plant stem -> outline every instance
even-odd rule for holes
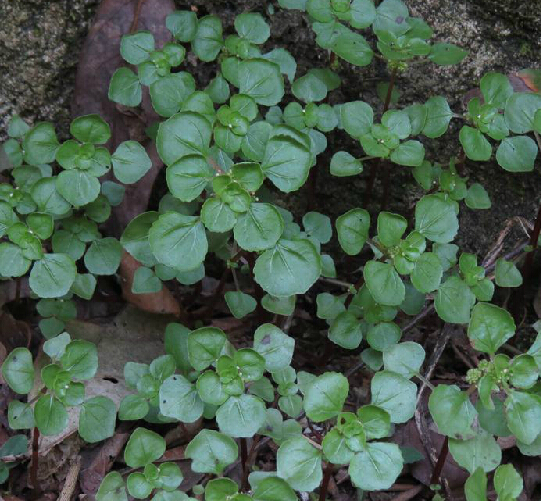
[[[138,0],[134,11],[134,15],[131,27],[130,28],[130,33],[132,34],[136,32],[138,28],[138,24],[142,6],[145,0]]]
[[[447,457],[448,453],[448,438],[446,435],[442,444],[436,465],[434,467],[432,475],[430,481],[430,485],[439,485],[441,473]]]
[[[392,95],[392,92],[396,82],[396,78],[398,73],[398,68],[394,67],[391,73],[391,75],[386,97],[384,104],[383,113],[385,113],[389,108]]]
[[[242,437],[240,439],[241,459],[242,475],[241,486],[241,490],[245,493],[248,489],[248,467],[247,463],[248,457],[247,442],[246,438]]]
[[[39,438],[40,434],[38,428],[34,427],[32,447],[32,460],[30,470],[30,482],[34,491],[39,492],[39,487],[37,477],[38,472],[39,444]]]
[[[328,487],[332,473],[335,465],[329,462],[326,467],[325,469],[323,478],[321,483],[319,497],[319,501],[325,501],[327,495]]]

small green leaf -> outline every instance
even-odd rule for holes
[[[245,250],[250,251],[260,251],[271,248],[276,245],[282,234],[284,229],[284,222],[279,212],[273,205],[265,203],[251,203],[247,211],[238,217],[237,222],[234,227],[234,237],[240,247]]]
[[[470,313],[471,309],[475,303],[476,299],[474,295],[464,281],[454,276],[447,279],[438,289],[434,303],[436,311],[442,320],[451,323],[468,323],[470,319]]]
[[[150,55],[154,51],[155,45],[154,37],[151,32],[144,31],[140,31],[136,33],[125,35],[121,38],[120,49],[120,53],[124,60],[130,64],[137,65],[142,63],[149,59]]]
[[[156,293],[160,291],[163,286],[161,281],[150,268],[142,266],[137,268],[134,274],[131,292],[135,294],[147,294]]]
[[[109,85],[108,96],[110,100],[123,105],[133,107],[137,106],[140,104],[142,97],[142,88],[137,75],[127,67],[121,67],[114,72]]]
[[[284,297],[275,297],[268,294],[264,295],[261,301],[261,304],[264,309],[272,313],[279,315],[288,316],[292,314],[295,308],[295,295],[288,296]]]
[[[370,217],[367,211],[363,209],[353,209],[338,217],[336,221],[336,225],[339,243],[344,251],[349,255],[357,255],[361,250],[368,238],[368,234],[370,223]]]
[[[511,95],[508,99],[505,105],[505,111],[504,116],[510,130],[516,134],[523,134],[532,130],[534,126],[534,119],[536,111],[541,109],[541,95],[529,92],[518,92]]]
[[[294,339],[286,335],[278,328],[271,324],[266,323],[257,328],[254,334],[254,348],[265,360],[265,368],[270,372],[276,372],[290,365],[294,349],[295,343]]]
[[[501,109],[504,108],[507,100],[514,92],[508,77],[504,74],[492,72],[488,72],[483,75],[480,82],[480,88],[485,102]]]
[[[449,450],[456,462],[472,474],[479,468],[486,472],[492,471],[501,463],[502,453],[500,447],[493,436],[480,429],[478,433],[475,437],[468,440],[460,440],[452,438],[449,439]]]
[[[477,161],[486,161],[490,159],[492,152],[492,148],[489,142],[483,134],[477,129],[467,126],[463,126],[460,131],[459,138],[467,157],[472,160]]]
[[[277,470],[278,476],[284,479],[293,489],[301,491],[312,491],[320,484],[322,477],[321,461],[322,461],[321,452],[314,447],[304,438],[300,437],[287,440],[280,445],[277,454]]]
[[[362,101],[354,101],[343,104],[340,109],[341,124],[348,134],[354,138],[358,138],[370,132],[373,122],[373,111],[369,104]]]
[[[39,398],[34,407],[34,415],[35,423],[41,434],[45,436],[58,435],[64,430],[68,422],[68,414],[63,404],[52,395],[48,394]]]
[[[315,379],[309,386],[305,395],[304,404],[304,408],[308,417],[315,422],[322,422],[337,416],[342,410],[349,391],[349,385],[347,379],[339,373],[327,372]]]
[[[163,264],[173,267],[180,271],[187,271],[195,269],[203,262],[208,249],[208,244],[203,224],[197,217],[183,215],[176,212],[167,212],[159,217],[152,225],[148,233],[148,239],[154,256]]]
[[[70,289],[75,279],[77,273],[75,264],[71,258],[64,254],[59,254],[54,253],[47,254],[41,259],[35,262],[30,274],[29,283],[32,290],[35,294],[42,298],[52,298],[64,296]]]
[[[505,170],[511,172],[528,172],[533,170],[536,157],[537,159],[538,147],[534,140],[526,136],[512,136],[504,139],[500,144],[496,152],[496,159],[499,165]]]
[[[488,353],[492,355],[509,339],[515,334],[515,323],[511,315],[505,310],[494,305],[486,303],[479,303],[473,309],[470,324],[468,328],[468,336],[476,350]]]
[[[331,341],[340,346],[346,349],[355,349],[360,345],[363,336],[362,323],[356,318],[354,314],[348,311],[344,311],[336,316],[330,325],[328,336]]]
[[[113,170],[116,178],[124,184],[133,184],[140,180],[148,171],[152,166],[152,162],[143,146],[135,141],[123,141],[117,148],[112,157]]]
[[[188,354],[190,362],[194,369],[201,371],[205,369],[216,361],[219,357],[225,344],[227,339],[224,333],[220,329],[211,327],[203,327],[191,332],[188,337]]]
[[[443,269],[439,258],[435,253],[429,252],[424,252],[416,262],[413,270],[411,274],[411,280],[412,284],[419,292],[426,293],[432,292],[439,287],[443,273]]]
[[[400,305],[403,301],[405,297],[405,287],[400,277],[391,264],[374,261],[368,261],[363,270],[363,275],[368,288],[375,301],[383,305]]]
[[[487,192],[483,186],[478,183],[473,183],[469,188],[465,200],[467,206],[472,209],[490,209],[491,205],[491,201]]]
[[[461,48],[453,44],[445,43],[437,43],[432,45],[430,54],[428,56],[430,60],[439,65],[444,66],[456,64],[463,60],[468,55],[468,51]]]
[[[256,396],[244,394],[238,397],[232,396],[216,411],[216,420],[221,432],[232,437],[253,437],[266,420],[266,410],[264,402]]]
[[[388,489],[396,480],[402,471],[403,463],[403,459],[400,449],[397,444],[377,442],[378,443],[368,443],[365,449],[357,453],[351,461],[348,471],[352,481],[355,486],[366,491],[370,491]]]
[[[227,291],[224,296],[227,305],[234,317],[239,319],[244,317],[256,309],[257,303],[253,297],[240,291]]]
[[[159,459],[164,453],[166,449],[166,442],[161,436],[154,432],[139,426],[131,435],[126,446],[124,453],[124,457],[126,464],[132,468],[140,468]]]
[[[128,498],[123,478],[117,471],[114,471],[109,473],[104,477],[96,494],[96,501],[128,501]]]
[[[112,237],[108,237],[93,241],[84,257],[84,262],[89,272],[93,273],[95,275],[113,275],[119,267],[122,255],[122,247],[119,241]]]
[[[508,395],[504,404],[508,427],[513,434],[521,442],[528,445],[534,441],[541,432],[541,399],[538,395],[515,391],[511,391]]]
[[[512,464],[505,464],[507,465],[502,465],[497,468],[494,477],[494,486],[500,500],[513,500],[519,497],[523,489],[523,481],[519,473],[515,469]]]
[[[235,29],[241,38],[243,38],[255,44],[263,44],[270,37],[270,29],[261,14],[252,12],[244,12],[236,17],[234,23]]]
[[[522,276],[520,272],[516,266],[512,261],[507,261],[503,258],[499,258],[496,262],[495,273],[495,280],[496,284],[500,287],[518,287],[522,285],[523,281]]]
[[[411,341],[407,341],[402,343],[392,345],[384,351],[383,356],[384,366],[385,370],[391,371],[402,375],[407,378],[410,378],[419,373],[421,367],[425,358],[425,352],[422,346],[417,343]]]
[[[166,27],[176,39],[182,42],[190,42],[194,39],[197,29],[198,20],[195,12],[187,10],[183,11],[178,10],[173,12],[166,17]]]
[[[238,69],[239,86],[239,92],[250,96],[259,104],[266,106],[272,106],[278,104],[281,100],[284,94],[284,82],[278,65],[270,61],[262,59],[251,59],[240,62]]]
[[[24,160],[31,165],[39,165],[51,163],[55,160],[55,156],[59,145],[55,130],[51,123],[41,122],[36,125],[25,134],[22,145],[24,150]]]
[[[198,23],[194,39],[192,41],[192,50],[194,53],[201,61],[208,62],[215,60],[223,45],[222,32],[223,32],[222,23],[218,17],[209,15],[201,18]]]
[[[286,297],[296,294],[304,294],[320,276],[321,270],[321,260],[313,244],[307,240],[297,240],[293,241],[281,239],[274,247],[267,250],[258,257],[254,268],[255,280],[268,293],[277,297]]]
[[[413,417],[415,411],[417,388],[415,384],[404,377],[393,372],[387,371],[381,371],[376,373],[371,382],[371,389],[372,399],[371,403],[385,410],[390,416],[392,423],[404,423]]]
[[[15,348],[6,358],[2,366],[2,376],[12,390],[20,394],[26,394],[30,392],[34,384],[34,367],[31,352],[25,348]]]
[[[225,467],[233,463],[238,458],[238,447],[234,440],[228,436],[213,430],[207,429],[203,429],[190,441],[185,450],[185,457],[192,460],[191,467],[194,472],[199,473],[213,473],[217,475],[221,475]]]
[[[181,375],[172,375],[163,382],[159,390],[160,408],[160,412],[165,416],[176,419],[185,423],[192,423],[198,420],[203,413],[204,405],[197,392],[194,385]]]
[[[473,426],[477,413],[474,407],[471,403],[467,393],[461,391],[456,385],[438,385],[433,391],[430,396],[428,406],[431,414],[438,428],[439,432],[452,438],[463,439],[467,439],[472,438],[475,434]]]
[[[458,230],[458,220],[454,208],[453,203],[442,199],[436,195],[426,195],[417,202],[415,210],[415,229],[428,239],[438,243],[447,243],[453,240]]]
[[[448,126],[453,114],[445,98],[441,96],[429,98],[425,104],[427,111],[426,121],[421,133],[430,138],[434,138],[439,137],[447,131]]]
[[[118,416],[119,420],[137,420],[142,419],[148,414],[149,410],[149,406],[145,398],[139,395],[135,394],[129,394],[121,401]]]
[[[93,443],[98,442],[113,436],[116,424],[116,404],[109,398],[101,396],[97,396],[86,400],[81,407],[79,418],[79,434],[86,442]]]
[[[98,365],[98,355],[96,346],[91,342],[83,340],[72,340],[67,346],[60,360],[63,369],[68,372],[72,378],[82,380],[91,379],[96,373]]]
[[[480,466],[470,476],[465,482],[464,489],[467,501],[487,501],[487,475]]]

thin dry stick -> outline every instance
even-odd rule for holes
[[[70,501],[76,488],[79,474],[81,467],[81,456],[77,454],[77,457],[71,462],[69,470],[62,490],[58,499],[58,501]]]
[[[133,20],[132,24],[130,28],[130,33],[132,34],[136,32],[138,28],[139,19],[142,8],[142,6],[145,0],[138,0],[135,8]]]

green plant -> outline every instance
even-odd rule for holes
[[[471,475],[464,487],[468,501],[487,500],[487,473],[495,470],[493,485],[501,501],[516,499],[522,491],[522,479],[511,464],[500,465],[503,456],[494,436],[515,436],[522,455],[541,454],[540,335],[528,351],[511,358],[497,351],[516,333],[511,314],[490,302],[497,287],[520,287],[523,278],[514,261],[526,247],[522,245],[511,255],[479,265],[477,256],[463,252],[452,242],[458,234],[460,202],[475,210],[492,206],[486,190],[478,183],[470,184],[462,166],[464,160],[489,161],[496,141],[496,162],[509,172],[532,171],[541,141],[541,97],[533,93],[515,93],[506,75],[487,72],[480,81],[480,97],[470,100],[465,116],[453,112],[442,95],[398,109],[389,109],[397,100],[396,76],[409,65],[432,63],[443,65],[459,63],[468,53],[452,44],[427,42],[433,31],[400,0],[385,0],[375,7],[371,0],[279,0],[281,7],[306,10],[320,46],[330,51],[329,68],[310,69],[298,78],[295,60],[284,48],[261,52],[271,30],[261,13],[243,13],[234,20],[235,33],[224,38],[220,18],[181,11],[170,14],[165,23],[177,41],[157,49],[149,31],[123,36],[120,53],[130,66],[117,69],[110,82],[109,97],[123,106],[138,106],[147,87],[155,111],[165,120],[146,129],[164,163],[168,190],[157,210],[141,213],[126,226],[120,240],[100,235],[99,227],[122,198],[124,184],[136,183],[152,165],[142,145],[127,140],[111,155],[102,145],[111,137],[108,125],[96,115],[75,118],[70,129],[74,139],[59,144],[50,123],[30,128],[17,116],[10,122],[5,150],[12,165],[12,184],[0,185],[0,232],[0,273],[3,278],[20,277],[30,270],[30,286],[39,299],[40,324],[52,362],[40,371],[46,392],[24,402],[10,402],[10,424],[15,430],[36,427],[43,434],[58,434],[65,426],[67,406],[82,406],[79,433],[88,442],[100,441],[114,433],[115,404],[101,396],[85,400],[82,381],[93,377],[97,366],[96,348],[65,333],[65,322],[77,316],[72,294],[91,299],[98,276],[116,273],[123,249],[143,265],[134,274],[132,293],[156,293],[169,283],[195,284],[205,277],[205,260],[211,252],[225,268],[214,295],[201,310],[185,310],[186,324],[170,323],[165,332],[165,354],[148,364],[127,362],[124,373],[127,386],[134,392],[122,400],[117,417],[125,421],[146,420],[149,424],[211,422],[190,441],[185,452],[195,472],[208,474],[192,493],[211,501],[231,500],[286,501],[298,499],[295,491],[317,491],[320,501],[325,501],[334,465],[347,465],[351,483],[361,491],[388,489],[411,457],[392,441],[394,425],[409,422],[420,402],[416,381],[431,390],[428,407],[440,433],[446,437],[430,483],[438,485],[447,450]],[[370,164],[372,184],[378,166],[384,161],[409,169],[424,194],[417,202],[411,219],[382,209],[375,217],[365,208],[353,208],[337,218],[334,227],[341,250],[350,257],[370,249],[356,283],[339,281],[332,257],[321,250],[333,237],[333,224],[327,215],[310,210],[299,221],[278,203],[277,192],[294,193],[305,184],[327,144],[327,133],[342,130],[363,148],[364,156],[356,158],[347,151],[332,151],[330,173],[338,177],[358,176]],[[311,373],[294,369],[296,338],[287,334],[288,319],[294,315],[296,296],[305,294],[319,280],[330,289],[315,296],[316,316],[326,322],[329,342],[351,351],[361,348],[359,365],[372,372],[371,398],[356,406],[347,401],[349,382],[340,372]],[[97,494],[97,501],[128,499],[187,500],[189,495],[178,490],[183,474],[171,463],[154,464],[165,453],[165,440],[151,430],[136,428],[123,454],[132,471],[126,481],[118,471],[107,474]],[[443,323],[465,325],[470,343],[485,356],[466,376],[467,391],[456,385],[433,385],[424,371],[425,350],[420,344],[400,338],[434,309]],[[367,66],[375,55],[388,63],[390,82],[378,88],[382,110],[360,100],[330,106],[325,100],[340,84],[340,59],[356,66]],[[221,329],[207,325],[222,292],[232,314],[251,328],[249,315],[256,310],[257,322],[251,347],[235,348]],[[4,379],[17,394],[28,394],[35,385],[31,352],[19,347],[3,362]],[[462,119],[457,158],[426,160],[423,142],[446,134],[451,119]],[[188,71],[170,71],[184,63],[187,43],[200,62],[215,62],[220,71],[203,91]],[[277,444],[276,472],[251,471],[257,450],[267,439]],[[242,476],[239,486],[225,475],[240,457]],[[374,48],[345,22],[355,29],[371,28],[377,40]],[[98,180],[111,166],[120,184]],[[539,223],[530,238],[529,258],[539,238]],[[236,290],[223,291],[231,276]],[[295,100],[284,102],[288,86]]]

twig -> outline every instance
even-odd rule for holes
[[[70,501],[76,488],[79,474],[81,467],[81,456],[77,454],[77,457],[71,462],[69,470],[62,490],[58,499],[58,501]]]
[[[130,28],[130,34],[132,34],[136,32],[138,28],[139,19],[142,7],[143,4],[145,0],[138,0],[135,9],[134,14],[133,21]]]

